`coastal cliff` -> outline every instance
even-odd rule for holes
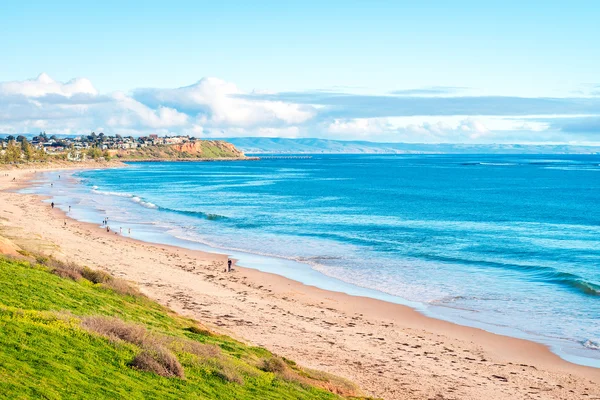
[[[232,144],[221,140],[198,140],[175,144],[156,145],[132,149],[125,149],[110,151],[111,156],[115,157],[122,160],[233,160],[237,159],[242,160],[251,159],[246,156]]]

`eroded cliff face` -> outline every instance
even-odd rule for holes
[[[134,149],[120,150],[112,150],[111,155],[124,160],[189,160],[200,159],[204,160],[223,159],[246,159],[245,155],[232,144],[221,140],[199,140],[195,141],[178,144],[153,145]]]
[[[215,155],[215,152],[219,153],[223,152],[227,154],[231,157],[244,157],[244,153],[239,150],[232,144],[224,141],[216,140],[201,140],[203,141],[186,142],[188,143],[170,145],[170,147],[178,152],[200,157],[210,157]]]

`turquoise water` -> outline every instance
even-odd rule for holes
[[[220,163],[131,163],[128,168],[79,172],[73,175],[49,173],[31,191],[50,195],[63,210],[72,205],[72,217],[99,224],[106,215],[113,229],[146,240],[200,248],[213,248],[240,258],[242,265],[270,270],[317,286],[411,304],[426,314],[505,334],[532,339],[550,345],[560,356],[584,364],[600,366],[600,156],[443,156],[439,155],[359,156],[326,156],[305,159]]]

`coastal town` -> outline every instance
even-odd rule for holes
[[[197,140],[195,137],[185,136],[168,136],[160,137],[155,134],[139,137],[115,135],[116,136],[106,135],[102,132],[97,134],[94,132],[88,135],[81,135],[70,137],[58,137],[55,135],[48,136],[45,132],[41,132],[38,136],[33,136],[29,141],[24,135],[0,137],[0,148],[6,149],[12,140],[20,144],[24,141],[28,141],[31,146],[36,149],[44,149],[45,152],[62,152],[69,149],[84,150],[92,147],[96,147],[103,150],[132,149],[158,145],[180,144]]]
[[[82,161],[103,159],[108,160],[114,157],[121,158],[235,158],[242,157],[244,155],[227,142],[204,140],[186,135],[170,136],[159,136],[155,134],[139,137],[115,135],[109,135],[93,132],[88,135],[66,136],[49,135],[42,131],[39,135],[27,137],[23,135],[14,136],[10,134],[0,138],[0,161],[7,163],[15,163],[54,160]]]

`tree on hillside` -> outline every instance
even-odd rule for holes
[[[43,147],[42,147],[38,149],[34,149],[34,158],[37,160],[41,161],[46,160],[48,156]]]
[[[10,140],[8,144],[7,148],[4,155],[4,161],[8,163],[13,163],[20,162],[21,160],[21,151],[20,147],[16,144],[14,140]]]
[[[90,147],[87,151],[87,157],[94,159],[94,160],[99,158],[102,157],[102,151],[97,147]]]
[[[31,146],[27,140],[23,140],[22,142],[21,140],[21,150],[24,156],[27,161],[31,161],[33,159],[34,153],[34,152]]]

